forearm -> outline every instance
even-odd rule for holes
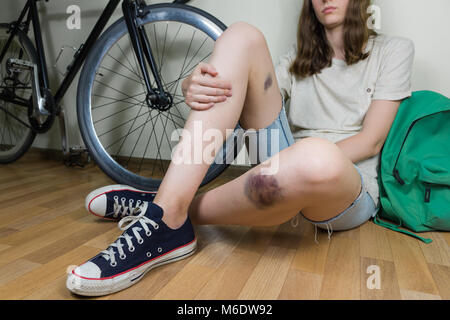
[[[359,133],[347,138],[335,143],[354,164],[358,162],[372,157],[376,155],[377,151],[376,144],[371,141],[368,137],[363,135],[362,133]]]

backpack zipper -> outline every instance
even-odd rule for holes
[[[399,172],[396,168],[399,158],[407,138],[411,131],[413,127],[418,121],[430,116],[435,115],[439,113],[450,112],[450,110],[442,110],[444,111],[440,111],[430,114],[426,115],[417,119],[413,121],[409,127],[405,137],[403,141],[402,145],[397,157],[393,170],[393,175],[396,180],[402,185],[406,184],[405,183],[404,180],[400,177],[400,173]]]
[[[428,186],[425,190],[425,195],[424,202],[428,203],[430,202],[430,198],[431,188],[429,187]]]

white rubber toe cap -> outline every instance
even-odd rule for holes
[[[78,276],[84,278],[95,279],[99,279],[101,276],[101,271],[99,267],[97,265],[92,262],[89,261],[74,269],[73,273]]]
[[[87,196],[85,203],[85,206],[88,211],[96,215],[103,217],[106,215],[107,205],[107,198],[105,194],[92,193]]]

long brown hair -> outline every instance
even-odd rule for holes
[[[319,73],[325,68],[332,66],[333,50],[327,39],[324,26],[320,22],[316,16],[311,0],[304,0],[303,7],[301,12],[298,26],[297,41],[297,57],[291,66],[289,71],[297,77],[304,78]],[[369,16],[367,10],[371,2],[370,0],[350,0],[348,6],[344,23],[344,38],[345,60],[349,66],[367,58],[370,54],[364,51],[364,47],[371,35],[376,35],[376,33],[368,28],[367,23]]]

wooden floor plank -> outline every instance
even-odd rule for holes
[[[323,275],[326,263],[330,243],[327,232],[325,232],[319,229],[316,235],[314,226],[301,218],[298,228],[300,239],[299,245],[292,263],[292,268],[309,273],[314,273],[319,275]],[[315,241],[317,236],[317,242]]]
[[[420,241],[420,247],[427,263],[437,264],[445,266],[450,266],[450,247],[442,236],[443,232],[429,232],[421,234],[421,236],[432,239],[432,243],[426,244]]]
[[[359,242],[349,238],[343,237],[334,237],[333,235],[330,245],[323,277],[320,299],[360,299],[360,289],[361,273],[359,249]]]
[[[433,278],[438,288],[439,294],[442,299],[446,300],[450,300],[450,267],[441,265],[433,264],[429,263],[428,266],[432,275]]]
[[[319,229],[316,236],[314,226],[300,217],[298,228],[293,228],[289,223],[269,228],[230,226],[195,226],[198,243],[198,251],[189,258],[153,269],[133,287],[111,295],[91,299],[201,299],[313,299],[450,299],[450,232],[431,232],[422,234],[434,240],[431,244],[424,244],[410,237],[379,227],[369,221],[358,228],[343,232],[334,232],[328,240],[328,232]],[[122,233],[115,222],[102,220],[86,212],[84,205],[85,196],[94,189],[113,183],[97,166],[90,164],[84,168],[67,168],[58,160],[37,150],[32,150],[18,161],[0,168],[0,299],[78,299],[83,298],[72,294],[65,287],[67,272],[105,249]],[[244,174],[248,168],[229,167],[217,180],[198,191],[203,192]],[[374,266],[379,268],[381,278],[380,289],[373,288],[373,270]]]
[[[297,230],[293,230],[292,226],[288,223],[280,226],[268,247],[262,255],[259,261],[239,295],[238,299],[248,300],[263,299],[277,299],[284,285],[290,266],[295,255],[296,250],[299,244],[300,237]]]
[[[252,273],[259,261],[263,252],[272,238],[276,229],[274,228],[250,228],[228,257],[221,267],[217,269],[215,275],[204,285],[195,298],[204,300],[211,299],[226,299],[224,300],[236,299]]]
[[[321,285],[322,287],[323,276],[315,273],[311,273],[291,268],[288,273],[287,277],[279,296],[278,299],[285,300],[315,300],[319,299],[320,295]]]
[[[46,296],[50,294],[41,289],[57,279],[60,278],[65,281],[68,267],[77,263],[84,262],[98,253],[97,248],[92,248],[85,246],[81,246],[55,259],[50,262],[39,267],[13,280],[8,282],[4,285],[0,286],[0,299],[21,299],[34,293],[37,298],[41,295]]]
[[[18,259],[14,261],[1,267],[0,268],[0,286],[21,276],[42,265],[25,259]]]
[[[362,257],[377,259],[385,261],[393,261],[392,252],[389,241],[388,230],[377,225],[374,223],[370,222],[366,223],[359,228],[360,236],[360,248],[361,252],[360,253]]]
[[[431,274],[424,256],[420,248],[419,240],[393,231],[388,233],[389,234],[396,272],[398,279],[400,289],[410,291],[421,292],[433,295],[438,295],[438,291]]]
[[[441,297],[437,295],[433,295],[428,293],[421,292],[410,290],[401,290],[401,293],[403,300],[441,300]]]

